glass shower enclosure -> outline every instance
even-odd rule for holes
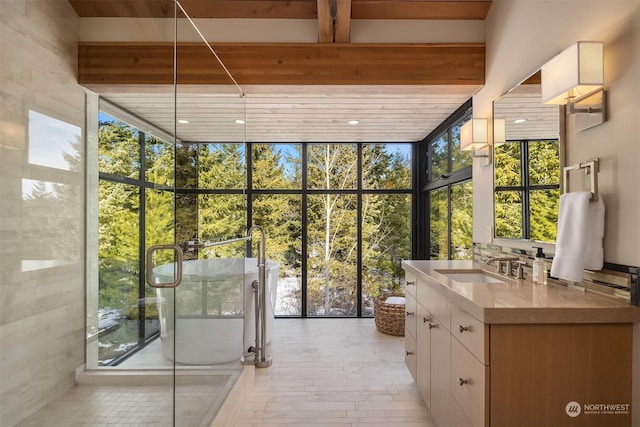
[[[122,110],[105,95],[99,103],[97,165],[99,176],[94,183],[98,194],[96,270],[87,274],[87,373],[98,372],[103,384],[123,386],[139,400],[153,399],[153,411],[141,409],[138,422],[185,426],[208,426],[242,371],[244,357],[254,358],[255,333],[246,331],[246,324],[255,324],[255,316],[246,310],[254,304],[253,284],[259,277],[258,258],[246,256],[256,252],[257,240],[236,238],[246,235],[246,194],[215,197],[206,193],[207,178],[224,173],[245,187],[244,157],[246,105],[243,92],[224,67],[180,3],[175,1],[174,38],[173,48],[160,60],[173,65],[172,80],[163,85],[130,87],[126,95],[138,98],[136,111]],[[194,84],[194,68],[226,78],[228,84]],[[199,242],[233,240],[227,244],[206,247]],[[236,170],[229,154],[238,161]],[[147,263],[144,255],[152,249]]]

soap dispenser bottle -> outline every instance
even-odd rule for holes
[[[542,247],[533,247],[537,249],[537,252],[534,259],[532,267],[533,273],[533,281],[534,285],[547,285],[547,275],[546,260],[545,255]]]

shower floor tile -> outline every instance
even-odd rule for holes
[[[33,415],[27,418],[16,426],[21,427],[71,427],[124,426],[128,427],[143,426],[168,427],[173,425],[173,394],[170,385],[107,385],[79,384]],[[183,382],[179,377],[176,392],[176,401],[178,409],[176,413],[176,425],[197,426],[221,403],[223,390],[228,382],[228,377],[220,376],[220,379],[202,379],[194,383],[193,377]]]

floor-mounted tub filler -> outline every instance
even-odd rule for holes
[[[271,360],[265,353],[274,316],[279,267],[279,263],[266,260],[265,231],[259,226],[254,226],[249,229],[247,236],[219,242],[197,243],[189,242],[186,250],[201,249],[252,240],[252,233],[257,230],[261,236],[258,242],[258,258],[209,258],[183,261],[183,248],[175,244],[151,246],[147,253],[147,284],[156,289],[158,304],[163,355],[181,364],[208,365],[241,360],[254,363],[256,367],[271,367]],[[173,250],[176,261],[155,266],[153,260],[153,253],[164,250]]]
[[[176,363],[206,365],[235,361],[250,352],[249,348],[255,347],[255,300],[252,285],[258,278],[258,260],[254,258],[216,258],[211,259],[188,260],[183,262],[181,284],[175,288],[156,288],[159,305],[160,328],[163,354],[170,360],[174,360],[174,344]],[[266,270],[265,345],[269,342],[274,313],[278,275],[280,264],[274,261],[267,261]],[[153,276],[161,282],[173,281],[175,262],[154,267]]]

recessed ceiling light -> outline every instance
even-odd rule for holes
[[[526,122],[526,119],[522,118],[521,118],[514,120],[514,122],[512,123],[519,124]]]
[[[359,124],[359,121],[357,120],[349,120],[347,123],[350,125],[355,125]]]
[[[245,120],[241,119],[236,119],[234,122],[237,124],[245,124]]]
[[[183,124],[188,124],[191,123],[187,120],[183,119],[179,119],[178,122],[178,123]]]

